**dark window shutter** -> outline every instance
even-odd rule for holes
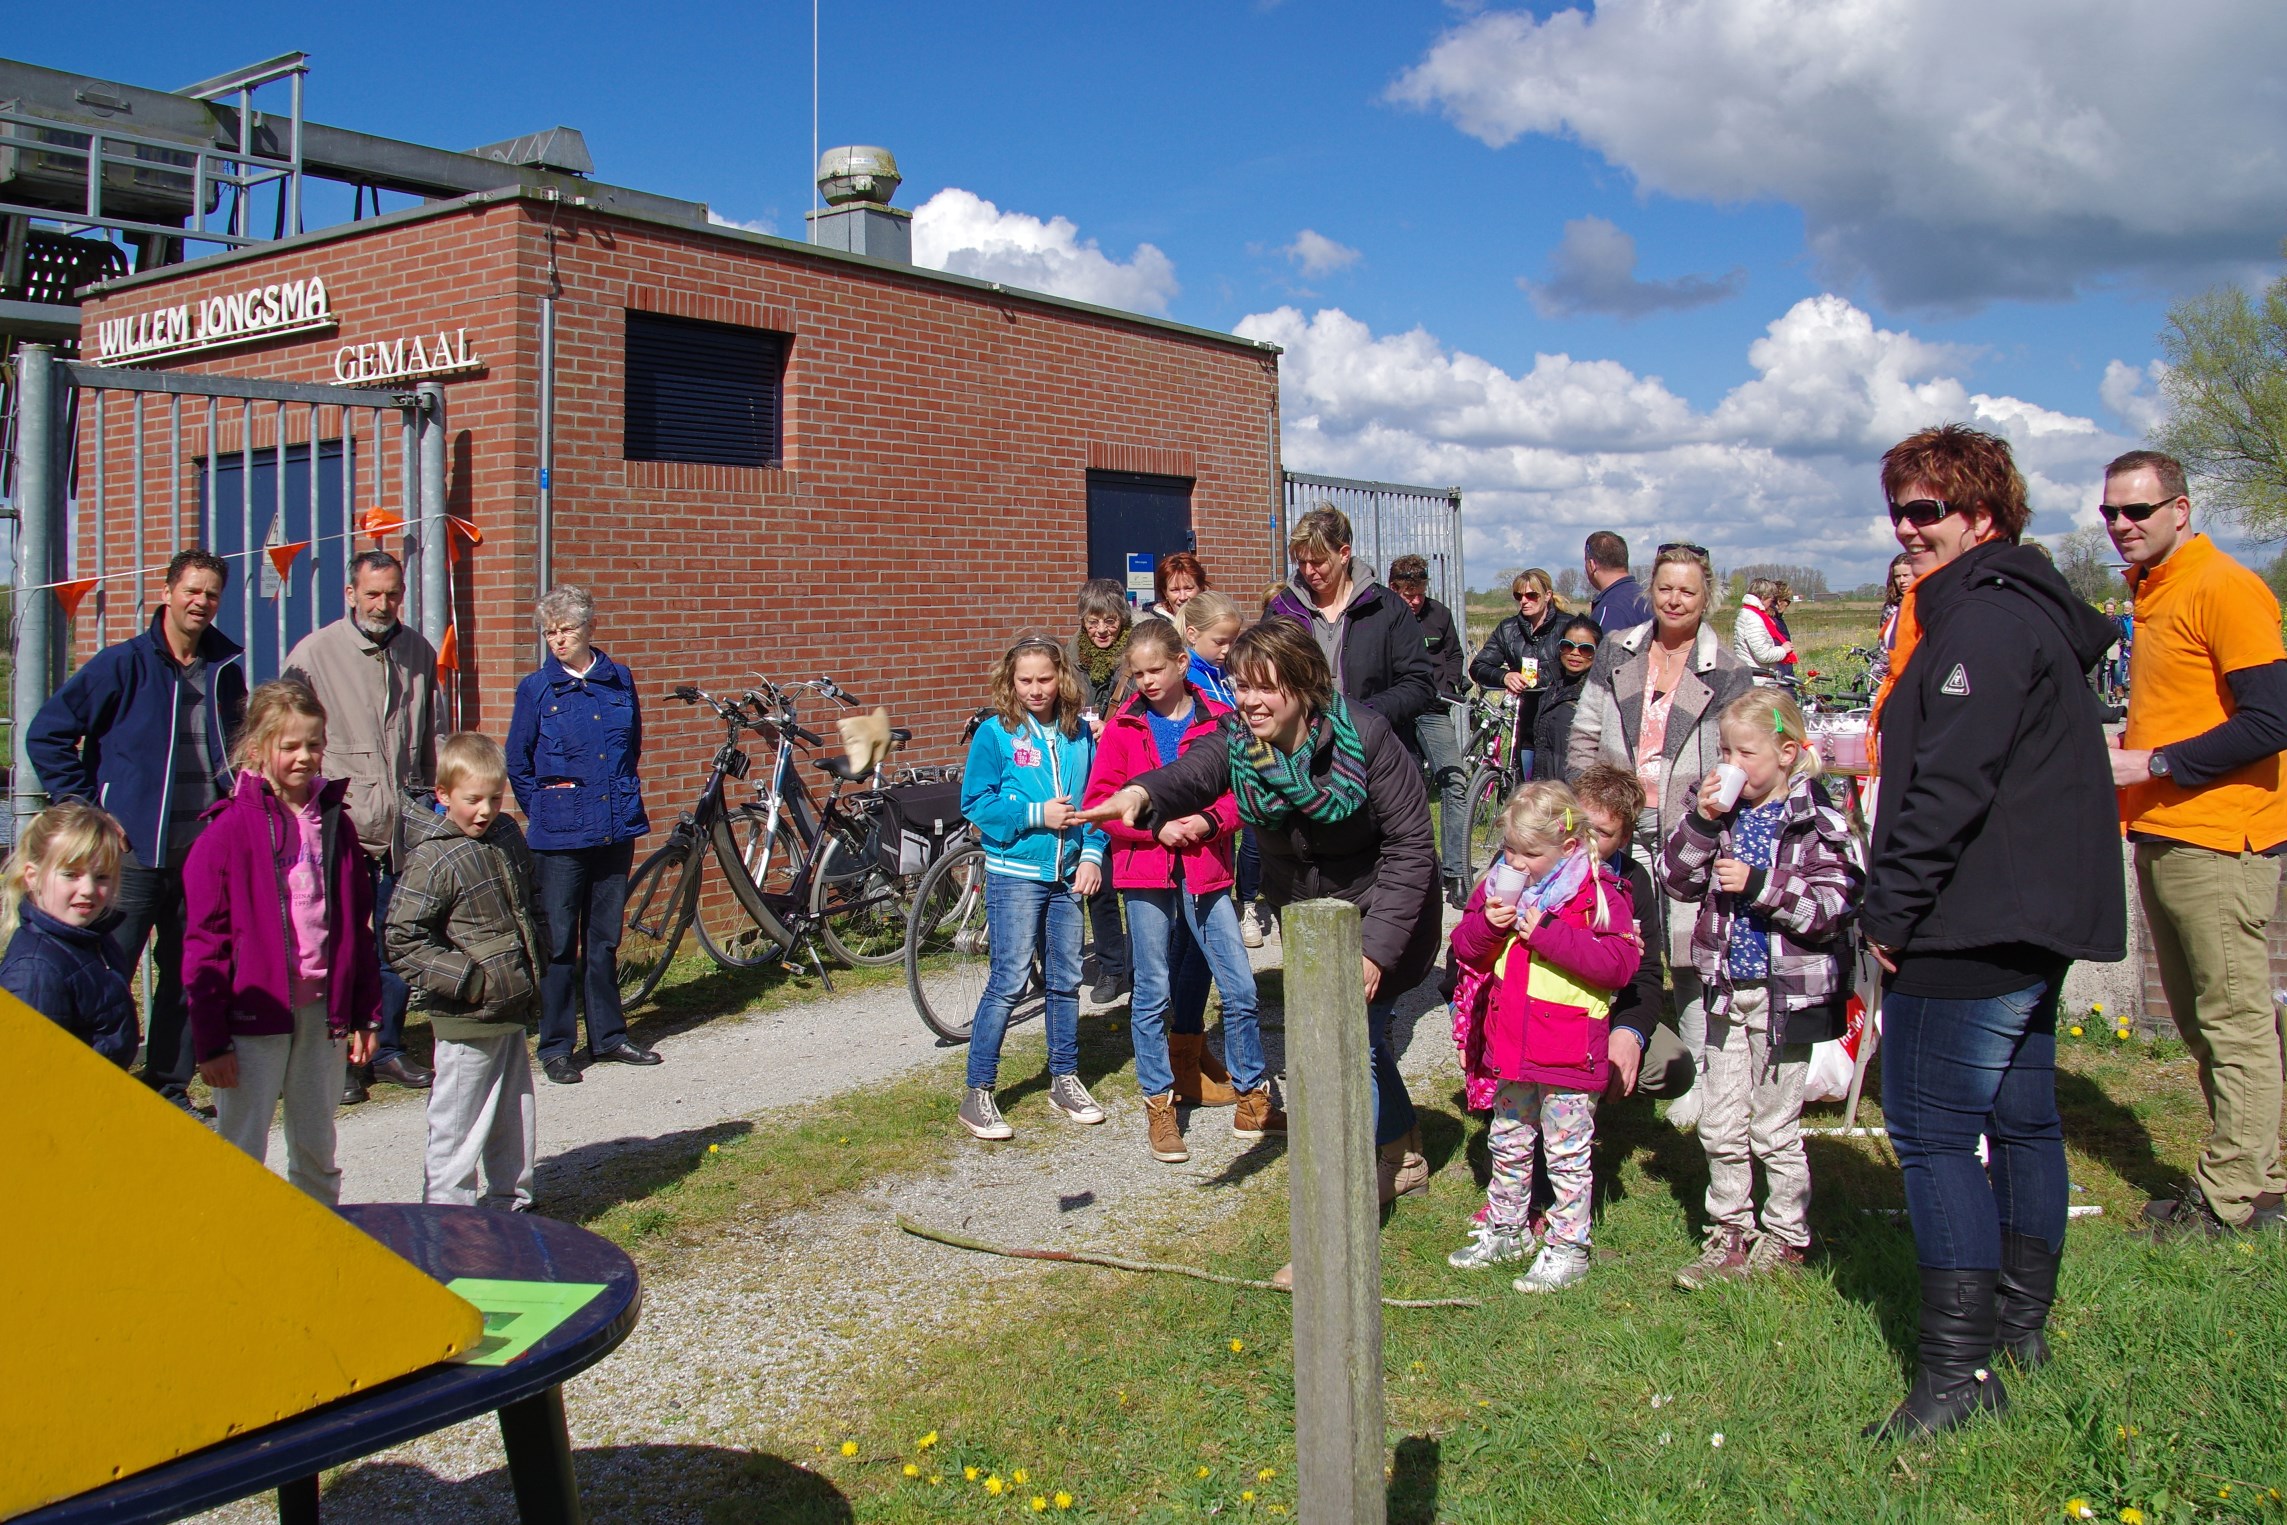
[[[769,331],[630,310],[626,315],[625,459],[760,467],[776,464],[781,454],[782,379],[787,336]]]

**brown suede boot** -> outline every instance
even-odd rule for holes
[[[1174,1094],[1170,1092],[1144,1098],[1147,1112],[1148,1146],[1155,1160],[1164,1163],[1182,1163],[1189,1161],[1190,1156],[1181,1134],[1176,1116]]]
[[[1378,1200],[1386,1204],[1400,1196],[1426,1192],[1430,1170],[1421,1146],[1418,1125],[1403,1138],[1379,1148],[1377,1162]]]
[[[1174,1099],[1182,1105],[1229,1106],[1237,1103],[1238,1097],[1220,1063],[1207,1053],[1204,1033],[1172,1034],[1168,1035],[1169,1056],[1174,1077]],[[1211,1072],[1206,1068],[1208,1061],[1214,1064]]]
[[[1286,1114],[1273,1105],[1270,1084],[1266,1081],[1253,1090],[1240,1093],[1232,1122],[1232,1132],[1238,1139],[1259,1140],[1268,1132],[1285,1133],[1288,1127]]]

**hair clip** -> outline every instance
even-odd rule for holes
[[[1575,829],[1575,816],[1572,807],[1566,806],[1564,812],[1564,826],[1568,833]]]
[[[1789,724],[1782,710],[1775,703],[1772,708],[1772,714],[1777,737],[1782,740],[1788,739],[1790,734]]]

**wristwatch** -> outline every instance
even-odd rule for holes
[[[2156,779],[2168,779],[2171,772],[2170,765],[2164,750],[2155,749],[2149,754],[2148,769],[2150,776]]]

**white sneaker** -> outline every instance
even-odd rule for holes
[[[1693,1088],[1669,1105],[1666,1121],[1680,1132],[1688,1134],[1696,1132],[1702,1109],[1702,1084],[1695,1084]]]
[[[1073,1122],[1088,1125],[1102,1124],[1107,1116],[1096,1103],[1076,1074],[1065,1074],[1052,1077],[1048,1093],[1049,1104]]]
[[[1512,1281],[1513,1288],[1519,1292],[1536,1293],[1558,1290],[1584,1280],[1590,1268],[1591,1255],[1588,1248],[1552,1241],[1544,1245],[1526,1275]]]
[[[1528,1229],[1504,1230],[1487,1223],[1473,1225],[1471,1242],[1447,1256],[1448,1264],[1457,1269],[1476,1269],[1522,1260],[1534,1246]]]
[[[1260,911],[1255,904],[1251,903],[1242,910],[1239,920],[1243,944],[1250,949],[1263,947],[1265,941],[1265,934]]]

